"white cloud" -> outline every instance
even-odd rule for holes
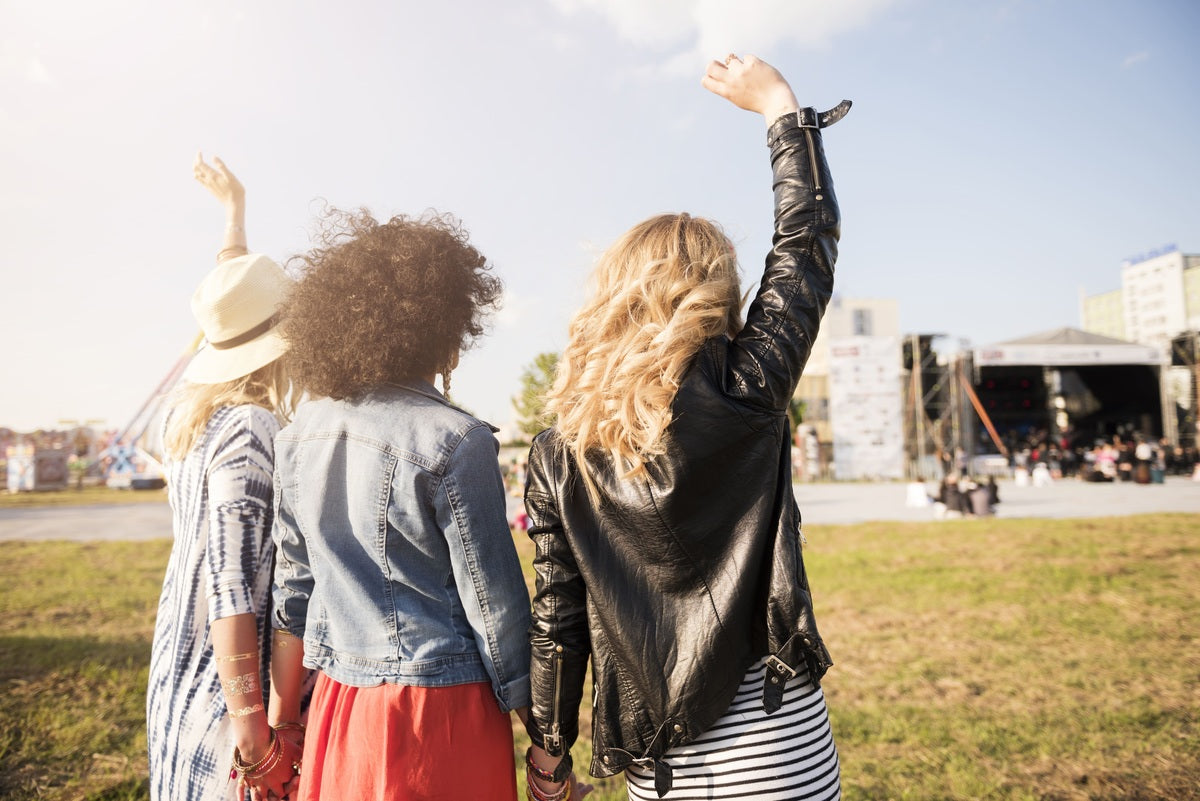
[[[1150,59],[1150,53],[1143,51],[1127,56],[1122,63],[1122,68],[1127,69]]]
[[[597,13],[606,19],[623,39],[636,45],[653,47],[665,51],[658,69],[669,74],[691,74],[710,59],[732,52],[766,52],[776,45],[785,42],[812,49],[826,48],[837,35],[866,23],[895,0],[743,0],[735,3],[730,0],[550,0],[562,13],[573,14],[585,11]]]
[[[615,28],[622,38],[635,44],[659,47],[672,44],[684,38],[693,26],[680,24],[692,16],[697,0],[550,0],[552,4],[564,13],[573,14],[583,10],[594,12],[607,19]]]
[[[519,326],[528,319],[526,314],[532,310],[533,304],[528,300],[518,295],[510,289],[505,288],[502,295],[500,308],[494,313],[494,322],[498,328],[507,328]]]
[[[34,57],[28,61],[26,69],[26,76],[29,82],[41,85],[54,85],[55,81],[43,63],[38,58]]]

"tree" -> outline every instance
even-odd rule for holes
[[[789,418],[793,432],[796,430],[803,421],[806,412],[807,402],[794,397],[789,400],[788,411]]]
[[[553,425],[555,421],[546,411],[546,396],[553,384],[560,354],[549,352],[537,354],[532,363],[523,368],[520,378],[521,388],[520,394],[512,399],[513,405],[518,417],[518,424],[521,431],[531,439],[543,430]]]

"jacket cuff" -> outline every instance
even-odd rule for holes
[[[818,113],[813,107],[803,107],[794,112],[786,113],[775,120],[768,128],[768,145],[772,147],[785,131],[795,127],[812,130],[817,130],[831,126],[843,118],[851,108],[852,102],[848,100],[842,100],[838,105],[824,112]]]
[[[532,701],[530,689],[529,675],[525,673],[523,677],[509,682],[498,688],[497,701],[502,711],[507,713],[519,708],[531,706]]]
[[[811,108],[807,108],[794,112],[789,112],[780,116],[768,127],[767,136],[767,145],[773,148],[776,143],[787,131],[803,127],[817,128],[815,111]],[[802,117],[806,113],[814,122],[809,125],[802,125]]]
[[[530,714],[528,714],[525,723],[525,728],[532,744],[544,750],[545,746],[544,738],[531,709]]]

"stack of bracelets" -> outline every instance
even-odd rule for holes
[[[272,728],[270,734],[270,743],[265,755],[254,763],[247,763],[243,761],[238,750],[234,750],[232,766],[230,773],[230,779],[238,778],[240,784],[252,783],[270,774],[279,764],[284,754],[283,745],[278,735],[279,731],[288,729],[297,730],[303,734],[304,726],[299,723],[284,723]],[[297,774],[300,772],[300,765],[298,761],[291,764],[293,772]]]
[[[537,766],[532,759],[532,748],[527,753],[526,762],[527,796],[528,801],[568,801],[572,797],[570,775],[572,764],[571,755],[567,753],[553,772],[546,771]],[[561,788],[552,793],[543,792],[537,785],[534,777],[548,783],[563,783]]]

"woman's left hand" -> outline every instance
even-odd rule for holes
[[[276,801],[287,798],[296,788],[302,754],[302,748],[289,737],[278,737],[282,753],[272,769],[267,773],[252,779],[242,779],[241,783],[250,790],[252,801]]]
[[[214,156],[212,165],[206,163],[201,153],[197,152],[193,167],[194,177],[203,185],[228,209],[245,206],[245,190],[242,184],[220,158]]]
[[[573,786],[570,796],[571,799],[582,799],[595,789],[592,784],[582,783],[577,779],[576,775],[572,773],[570,780]]]

